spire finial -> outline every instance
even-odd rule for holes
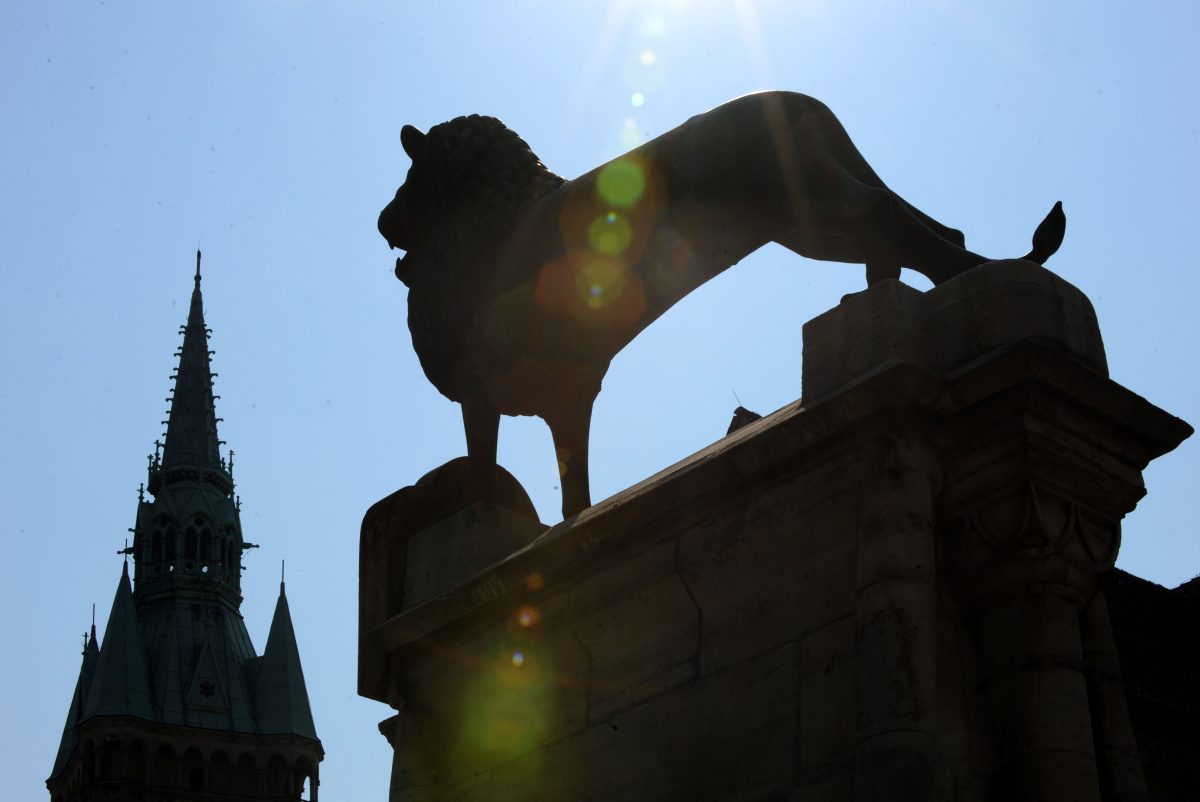
[[[285,594],[285,560],[281,559],[281,575],[280,592],[281,596]]]
[[[195,286],[192,293],[187,321],[183,328],[183,342],[176,353],[180,361],[172,377],[174,383],[166,422],[167,428],[165,442],[162,447],[162,470],[169,472],[182,465],[222,474],[220,449],[211,380],[215,374],[211,370],[206,328],[204,324],[201,279],[202,251],[196,250]],[[218,484],[227,485],[228,479],[222,475]],[[151,493],[157,488],[151,483]]]

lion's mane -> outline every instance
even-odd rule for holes
[[[425,232],[438,241],[422,243],[421,251],[427,249],[449,256],[450,263],[473,263],[467,252],[493,246],[507,236],[524,207],[563,184],[564,179],[547,169],[522,138],[496,118],[480,115],[468,115],[434,126],[426,135],[420,159],[415,159],[406,184],[414,200],[422,206],[421,215],[432,223]]]
[[[472,364],[460,356],[477,352],[480,320],[477,312],[486,302],[497,254],[509,239],[523,211],[537,199],[561,186],[565,180],[548,170],[517,134],[495,118],[472,114],[432,127],[425,137],[404,185],[407,213],[413,216],[418,237],[404,260],[410,269],[409,326],[415,348],[428,378],[445,396],[458,401]]]

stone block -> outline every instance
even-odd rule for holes
[[[628,562],[622,563],[580,584],[569,593],[569,624],[589,658],[590,702],[589,719],[596,720],[684,682],[695,674],[700,638],[700,615],[680,577],[674,571],[674,543],[665,543]]]
[[[503,766],[494,773],[491,802],[514,802],[534,799],[589,800],[751,800],[777,797],[793,782],[796,717],[796,650],[790,645],[716,673],[594,725],[582,733],[554,744],[543,752]]]
[[[589,659],[567,622],[565,598],[542,600],[534,597],[513,605],[500,620],[425,648],[424,652],[407,654],[398,667],[409,700],[403,737],[407,739],[397,751],[419,752],[418,766],[441,783],[489,770],[585,728],[591,687]]]
[[[932,584],[923,581],[902,579],[878,582],[860,592],[855,616],[856,692],[856,727],[859,740],[895,730],[918,730],[931,733],[935,714],[936,652],[936,595]]]
[[[802,784],[809,777],[821,776],[822,770],[846,761],[853,753],[855,742],[855,672],[854,668],[855,622],[852,615],[804,635],[801,641],[800,662],[800,684],[801,704],[799,758]]]
[[[823,507],[806,514],[792,515],[777,519],[759,518],[757,530],[737,539],[723,549],[683,567],[682,572],[691,594],[700,608],[703,625],[701,671],[705,673],[793,640],[823,623],[846,615],[853,611],[854,543],[837,524],[847,517]]]
[[[534,520],[486,502],[477,502],[432,525],[413,533],[409,539],[403,598],[403,607],[407,608],[452,589],[496,562],[530,543],[545,531],[545,526]]]
[[[793,533],[803,527],[807,538],[815,538],[817,532],[830,534],[821,536],[848,542],[853,542],[855,501],[860,492],[857,486],[861,472],[862,455],[854,449],[854,453],[843,451],[825,452],[814,456],[811,463],[805,466],[802,477],[758,481],[743,491],[721,500],[698,525],[683,533],[679,540],[679,563],[686,566],[717,554],[744,539],[761,535]],[[827,547],[822,541],[811,546],[817,553]]]
[[[1037,264],[1020,260],[1002,260],[981,265],[923,294],[894,280],[884,280],[862,292],[845,296],[839,305],[804,325],[803,395],[808,404],[891,362],[907,362],[942,375],[988,352],[1035,339],[1050,341],[1099,373],[1107,375],[1106,359],[1094,310],[1084,293]]]
[[[798,788],[787,798],[789,802],[855,802],[854,778],[849,765],[843,774],[810,784],[805,784]]]

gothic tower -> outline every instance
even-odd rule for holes
[[[98,643],[93,625],[48,786],[53,802],[216,800],[318,800],[318,766],[324,752],[315,731],[283,582],[263,654],[257,657],[240,612],[243,551],[254,546],[244,540],[232,474],[233,463],[220,455],[207,330],[203,316],[199,251],[195,282],[172,392],[165,440],[150,459],[146,491],[140,491],[135,525],[102,642]]]

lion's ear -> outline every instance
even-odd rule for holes
[[[414,126],[408,125],[403,125],[401,132],[401,142],[404,150],[409,157],[415,160],[422,149],[424,141],[426,135]]]

